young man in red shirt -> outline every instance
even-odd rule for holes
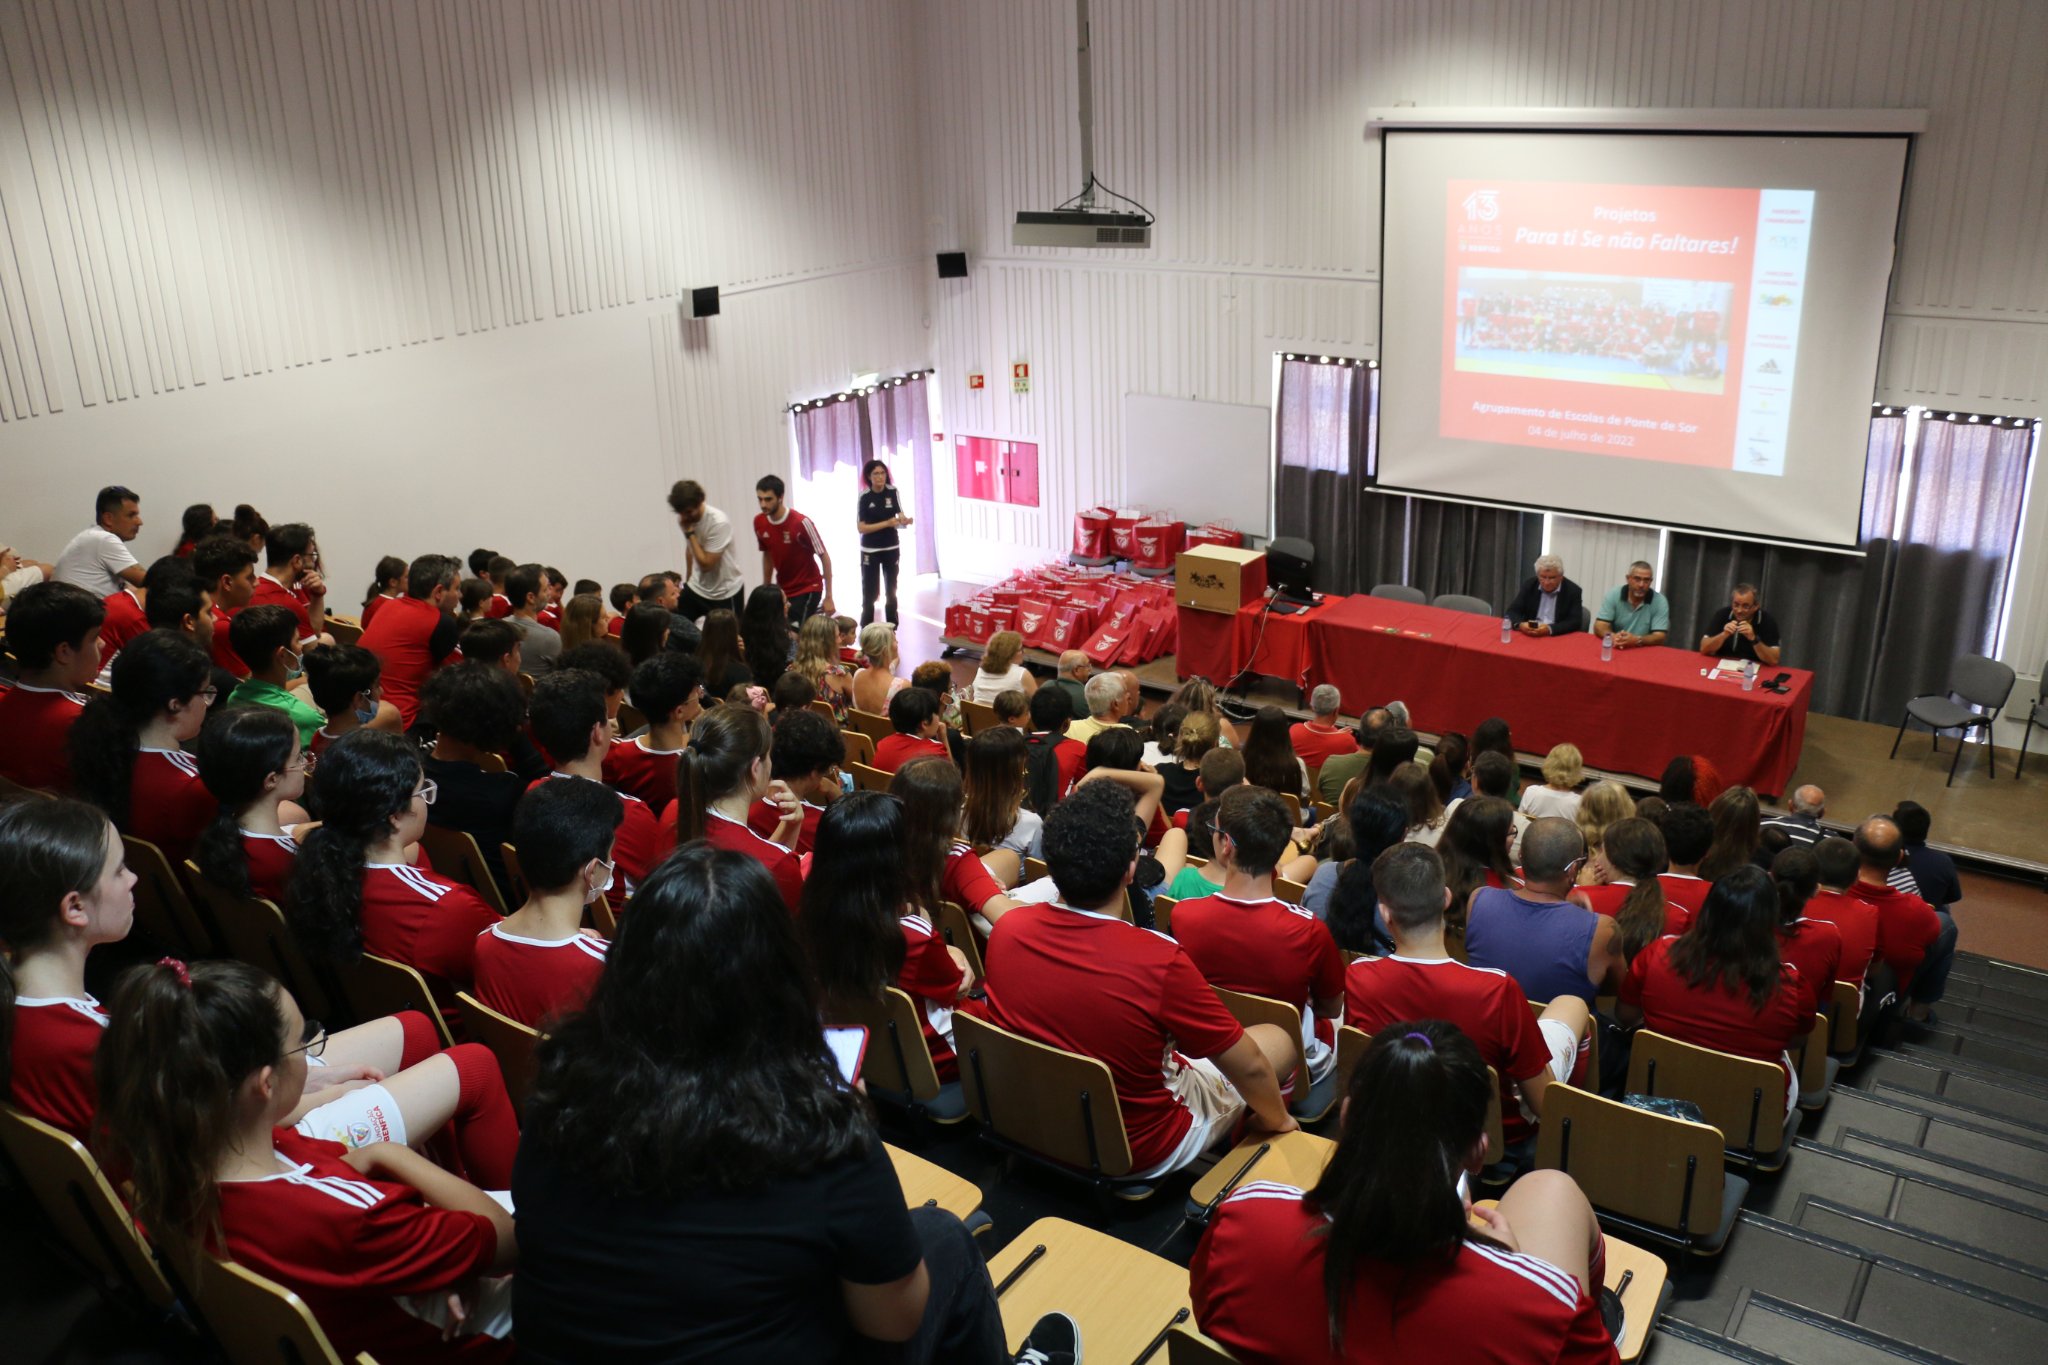
[[[489,562],[483,575],[492,586],[493,592],[487,603],[484,613],[486,619],[501,619],[512,614],[515,605],[507,590],[507,582],[510,575],[519,565],[508,556],[496,555]]]
[[[888,713],[894,732],[876,744],[875,768],[891,774],[912,759],[926,757],[950,758],[950,752],[944,738],[946,727],[937,698],[928,690],[913,686],[899,691],[889,700]]]
[[[1373,888],[1396,947],[1391,955],[1354,961],[1346,971],[1345,1023],[1370,1035],[1397,1021],[1431,1018],[1446,1019],[1466,1035],[1499,1076],[1504,1137],[1512,1149],[1532,1139],[1546,1087],[1553,1080],[1569,1080],[1578,1066],[1590,1018],[1589,1006],[1577,996],[1560,995],[1536,1018],[1516,981],[1501,970],[1468,966],[1449,956],[1443,920],[1450,901],[1441,860],[1433,848],[1405,842],[1385,851],[1373,864]],[[1520,1154],[1489,1153],[1489,1163]]]
[[[1300,1043],[1273,1025],[1243,1028],[1227,1013],[1185,951],[1169,937],[1136,927],[1117,915],[1136,869],[1139,846],[1133,799],[1125,789],[1110,782],[1084,782],[1048,816],[1044,833],[1046,859],[1061,898],[1057,903],[1016,907],[997,920],[986,953],[986,1018],[1001,1027],[1050,1045],[1101,1060],[1111,1072],[1139,1178],[1153,1178],[1181,1169],[1230,1136],[1248,1106],[1253,1129],[1279,1134],[1297,1128],[1280,1094],[1276,1071],[1293,1064]]]
[[[474,973],[475,994],[484,1004],[524,1024],[539,1028],[544,1020],[582,1009],[603,970],[607,941],[580,928],[586,908],[613,885],[616,832],[625,814],[621,796],[596,782],[544,782],[522,797],[512,830],[529,896],[519,909],[478,936]]]
[[[216,623],[209,645],[216,668],[223,669],[238,680],[248,675],[248,667],[232,649],[229,627],[233,615],[252,602],[256,586],[256,554],[244,540],[224,533],[206,537],[195,548],[189,562],[195,576],[211,595]]]
[[[609,744],[609,723],[605,708],[605,682],[599,675],[580,669],[558,669],[537,680],[529,705],[530,727],[534,738],[555,766],[549,776],[538,780],[533,787],[556,781],[587,781],[602,785],[603,760]],[[608,894],[615,907],[623,905],[660,859],[660,840],[656,818],[643,800],[621,794],[624,810],[615,838],[613,859],[618,875]]]
[[[659,818],[676,796],[676,765],[687,744],[690,724],[701,714],[704,695],[701,666],[694,656],[663,649],[640,663],[630,675],[629,696],[634,706],[648,721],[646,735],[617,739],[610,745],[603,766],[604,780],[620,791],[643,799]]]
[[[324,632],[326,587],[319,569],[319,552],[313,528],[301,522],[272,527],[265,540],[266,572],[256,580],[252,603],[282,606],[292,611],[299,624],[301,649],[314,643],[333,643],[333,638]]]
[[[839,774],[845,759],[845,745],[839,729],[827,717],[807,708],[779,709],[772,719],[771,777],[786,784],[802,804],[803,826],[791,850],[801,858],[812,853],[818,823],[827,806],[843,792]],[[763,839],[771,839],[783,818],[783,807],[765,795],[750,808],[747,825]]]
[[[1311,719],[1291,726],[1290,739],[1295,752],[1312,771],[1318,769],[1331,758],[1358,752],[1357,738],[1340,728],[1337,722],[1341,708],[1341,692],[1332,684],[1321,684],[1313,689],[1310,698]]]
[[[821,611],[829,615],[836,611],[831,585],[832,559],[813,520],[786,505],[784,481],[771,473],[757,481],[757,499],[760,509],[753,523],[757,544],[762,552],[762,581],[775,583],[785,593],[789,624],[796,629],[811,615]]]
[[[1710,847],[1713,835],[1712,819],[1703,807],[1689,803],[1677,803],[1668,808],[1658,823],[1665,838],[1669,870],[1659,875],[1665,890],[1669,911],[1680,912],[1676,920],[1667,912],[1666,933],[1682,934],[1703,904],[1712,884],[1697,875],[1697,865]]]
[[[1920,897],[1895,889],[1886,879],[1902,860],[1903,838],[1896,824],[1886,816],[1873,816],[1857,828],[1854,843],[1860,861],[1856,878],[1848,892],[1878,910],[1877,957],[1891,968],[1899,995],[1906,998],[1917,973],[1938,961],[1944,936],[1942,923],[1930,904]],[[1931,1002],[1921,1005],[1920,1019],[1926,1019]],[[1953,955],[1953,939],[1946,943],[1946,953]]]
[[[1855,984],[1860,994],[1876,954],[1879,934],[1879,915],[1875,905],[1851,893],[1860,860],[1854,845],[1847,840],[1829,835],[1812,844],[1821,885],[1803,911],[1806,918],[1831,922],[1840,934],[1842,949],[1836,972],[1837,979]]]
[[[1306,910],[1278,899],[1273,892],[1274,869],[1290,843],[1293,819],[1279,796],[1267,789],[1244,786],[1227,792],[1217,804],[1213,853],[1225,874],[1219,893],[1180,902],[1173,915],[1173,933],[1194,964],[1213,986],[1294,1004],[1302,1010],[1302,1042],[1311,1082],[1321,1081],[1335,1063],[1336,1030],[1343,1012],[1344,960],[1326,926]],[[1283,1094],[1295,1077],[1283,1076]]]
[[[406,596],[386,603],[358,642],[380,658],[383,698],[395,705],[405,726],[410,729],[418,717],[420,692],[428,676],[454,650],[461,628],[451,609],[458,591],[459,563],[451,557],[431,553],[415,559],[408,568]]]
[[[86,692],[100,669],[99,634],[107,612],[102,599],[71,583],[47,581],[29,586],[12,599],[5,621],[5,639],[20,671],[13,686],[0,693],[0,776],[26,787],[65,792],[72,786],[67,734],[87,703]]]

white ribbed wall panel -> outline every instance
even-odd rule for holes
[[[1551,522],[1550,551],[1564,560],[1566,574],[1584,590],[1586,608],[1596,613],[1606,590],[1622,583],[1631,564],[1638,560],[1656,564],[1659,533],[1653,529],[1605,521],[1557,516]]]

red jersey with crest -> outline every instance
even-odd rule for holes
[[[89,700],[79,693],[18,683],[0,693],[0,775],[20,785],[65,793],[72,787],[67,733]]]
[[[90,997],[17,997],[13,1010],[8,1099],[16,1108],[83,1141],[88,1141],[96,1110],[93,1057],[109,1020],[97,1000]]]
[[[1808,902],[1803,912],[1805,918],[1830,922],[1837,928],[1841,942],[1841,954],[1836,979],[1851,982],[1861,987],[1876,952],[1879,934],[1879,915],[1875,906],[1859,897],[1822,887]]]
[[[561,940],[535,939],[512,934],[499,922],[478,935],[475,951],[475,994],[483,1004],[526,1025],[539,1028],[544,1019],[581,1010],[601,976],[608,946],[605,939],[583,931]]]
[[[781,522],[771,521],[765,513],[757,514],[753,523],[757,544],[768,556],[773,566],[776,584],[789,597],[823,591],[824,583],[819,559],[825,552],[825,544],[813,521],[799,511],[786,508]]]
[[[765,797],[750,806],[747,823],[750,829],[765,840],[771,840],[781,820],[781,808]],[[819,821],[824,811],[824,807],[802,801],[803,823],[792,851],[800,858],[812,852]]]
[[[444,1011],[454,1006],[454,989],[467,987],[473,982],[476,935],[500,919],[471,888],[407,864],[368,864],[364,872],[361,919],[363,951],[415,967],[426,977]]]
[[[109,661],[128,643],[149,629],[143,606],[133,590],[125,588],[104,598],[106,613],[101,629],[102,659]]]
[[[309,608],[310,598],[301,590],[295,587],[287,587],[266,573],[258,575],[254,594],[249,605],[272,605],[284,607],[292,612],[296,619],[298,632],[297,641],[300,646],[310,643],[316,636],[312,628]]]
[[[420,691],[437,662],[432,652],[432,638],[444,615],[431,601],[409,597],[393,599],[378,613],[374,623],[367,624],[359,643],[378,657],[381,667],[380,680],[382,695],[399,710],[403,723],[409,728],[418,716]],[[216,642],[227,632],[217,629]]]

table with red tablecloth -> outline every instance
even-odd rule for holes
[[[1786,694],[1742,690],[1738,679],[1711,674],[1711,662],[1692,651],[1667,647],[1617,651],[1603,662],[1598,639],[1586,632],[1537,639],[1518,634],[1503,644],[1498,619],[1363,596],[1327,599],[1304,617],[1269,618],[1257,661],[1252,656],[1259,611],[1249,606],[1233,617],[1181,609],[1179,672],[1226,680],[1245,667],[1309,687],[1328,681],[1341,689],[1347,714],[1397,698],[1407,703],[1416,726],[1429,731],[1470,730],[1495,715],[1508,723],[1518,751],[1541,754],[1562,741],[1576,744],[1591,767],[1655,778],[1676,754],[1703,754],[1729,780],[1773,796],[1783,793],[1800,755],[1814,678],[1806,669],[1766,669],[1761,677],[1788,674]],[[1284,620],[1300,632],[1276,644],[1272,626]],[[1195,657],[1186,652],[1191,637],[1202,641]],[[1285,664],[1295,672],[1261,666],[1260,661]]]
[[[1310,631],[1312,624],[1349,598],[1326,598],[1322,604],[1287,615],[1263,610],[1263,604],[1246,607],[1235,615],[1179,608],[1176,647],[1177,670],[1179,677],[1203,676],[1222,687],[1247,669],[1301,686],[1310,664]]]

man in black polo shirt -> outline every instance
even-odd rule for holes
[[[1709,619],[1699,645],[1701,654],[1722,658],[1756,661],[1761,666],[1776,667],[1781,659],[1780,633],[1775,620],[1761,608],[1759,591],[1753,584],[1739,583],[1732,589],[1730,606],[1719,610]]]

